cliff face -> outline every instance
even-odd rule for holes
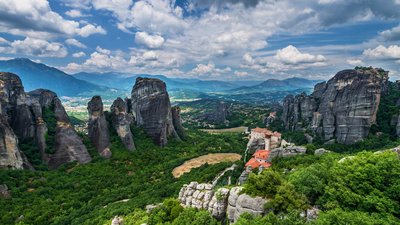
[[[125,101],[120,98],[117,98],[113,103],[111,107],[111,110],[112,124],[117,133],[125,147],[129,150],[134,150],[135,146],[132,133],[130,127],[130,126],[133,121],[132,115],[128,113],[128,109],[127,104]]]
[[[48,164],[50,168],[56,168],[65,163],[76,161],[80,163],[86,163],[91,161],[91,158],[86,148],[81,139],[74,129],[70,122],[69,118],[60,100],[54,92],[48,90],[40,89],[29,93],[34,102],[38,102],[42,109],[50,109],[52,116],[56,120],[56,124],[54,137],[55,141],[54,146],[55,154],[47,154],[48,160]],[[41,128],[36,130],[39,130],[36,135],[37,137],[36,142],[40,142],[45,141],[46,132],[42,132]],[[43,121],[43,115],[37,117],[37,121]],[[41,122],[36,124],[40,128],[43,124]],[[43,148],[41,152],[45,151]],[[44,146],[47,147],[45,143]]]
[[[95,145],[96,149],[102,157],[106,158],[110,158],[112,154],[109,148],[110,144],[108,124],[105,117],[103,110],[103,104],[102,100],[100,96],[94,96],[89,102],[87,107],[89,115],[88,128],[88,135],[91,142]]]
[[[143,127],[148,135],[153,139],[155,143],[161,146],[165,146],[167,144],[169,136],[173,136],[179,139],[179,137],[174,127],[173,122],[170,102],[165,83],[158,79],[146,78],[137,78],[136,82],[133,88],[131,96],[132,106],[132,112],[136,120],[136,124]]]
[[[69,119],[60,101],[55,93],[47,90],[39,89],[26,94],[24,90],[21,81],[17,75],[9,73],[0,73],[0,95],[1,135],[0,141],[2,146],[0,151],[4,152],[0,156],[0,161],[7,162],[8,166],[14,168],[32,168],[27,161],[25,156],[18,148],[18,141],[28,139],[32,139],[38,147],[43,161],[48,164],[52,169],[64,163],[76,160],[82,163],[90,161],[90,157],[80,138],[69,123]],[[57,121],[55,135],[55,154],[46,154],[46,135],[48,131],[47,125],[43,119],[43,114],[42,109],[50,107],[55,120]]]
[[[386,92],[388,80],[388,72],[381,69],[368,68],[364,69],[345,70],[338,72],[331,80],[316,85],[313,92],[309,97],[305,94],[294,96],[289,95],[284,99],[282,119],[287,130],[298,130],[310,128],[316,133],[320,134],[325,140],[336,139],[338,143],[351,144],[361,140],[368,136],[370,126],[376,122],[376,117],[380,101],[381,94]]]

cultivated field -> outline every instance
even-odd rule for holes
[[[197,168],[207,163],[210,164],[216,164],[222,162],[233,162],[237,161],[241,159],[241,155],[234,153],[217,153],[215,154],[209,154],[205,155],[195,158],[189,160],[185,162],[180,166],[177,167],[173,169],[172,173],[175,178],[179,178],[182,174],[189,172],[194,168]]]

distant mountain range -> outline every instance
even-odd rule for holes
[[[252,86],[246,86],[238,88],[231,90],[234,94],[254,93],[274,92],[279,91],[291,91],[293,90],[313,88],[315,84],[316,84],[322,81],[320,80],[308,80],[308,79],[293,77],[295,78],[290,78],[282,80],[274,79],[269,79],[259,84]]]
[[[159,75],[139,74],[132,75],[119,73],[92,73],[80,72],[82,73],[73,74],[74,77],[94,84],[107,86],[113,88],[117,88],[131,91],[137,77],[157,78],[165,82],[167,86],[168,90],[188,90],[206,92],[219,92],[228,90],[239,87],[244,84],[239,84],[239,82],[228,82],[216,80],[183,79],[181,78],[169,78],[163,75]],[[247,82],[250,84],[256,84],[260,81],[254,81],[252,82]]]
[[[9,72],[17,74],[21,79],[24,85],[26,91],[30,91],[35,89],[42,88],[51,90],[55,92],[60,96],[77,96],[83,93],[88,92],[96,92],[100,93],[104,91],[109,88],[99,86],[86,81],[80,80],[57,69],[46,65],[41,63],[36,63],[28,59],[22,58],[18,58],[10,60],[4,61],[0,61],[0,71],[5,72]]]
[[[137,77],[144,77],[157,78],[165,82],[169,91],[180,96],[186,96],[195,94],[201,96],[202,93],[213,94],[217,96],[226,95],[239,95],[257,93],[270,93],[286,91],[304,90],[311,89],[319,81],[300,78],[291,78],[283,80],[271,79],[264,81],[231,81],[209,80],[190,79],[180,78],[171,78],[161,75],[113,73],[91,73],[83,72],[71,75],[60,70],[41,63],[37,63],[25,58],[17,58],[12,60],[0,61],[0,71],[16,73],[23,81],[26,91],[30,91],[39,88],[44,88],[54,91],[61,96],[80,96],[89,97],[98,94],[112,98],[119,95],[129,95]]]

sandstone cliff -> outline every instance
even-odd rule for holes
[[[376,117],[380,101],[381,94],[386,92],[388,80],[388,72],[381,69],[367,68],[359,68],[351,70],[345,70],[338,72],[331,80],[316,85],[313,93],[309,96],[304,93],[296,96],[289,95],[284,99],[282,119],[287,130],[303,130],[310,129],[315,134],[319,134],[326,140],[336,139],[337,143],[352,144],[365,138],[369,134],[369,130],[372,124],[376,123]]]
[[[132,112],[136,120],[136,124],[143,127],[147,134],[153,139],[155,143],[161,146],[165,146],[168,142],[168,138],[172,136],[178,139],[180,139],[174,127],[169,97],[165,83],[158,79],[148,78],[141,78],[137,78],[131,94],[132,108]]]
[[[89,138],[94,145],[101,156],[105,158],[110,158],[112,154],[110,150],[110,143],[108,123],[107,122],[103,110],[103,104],[102,100],[100,96],[94,96],[88,103],[88,107],[87,107],[89,115],[88,128],[88,134]]]

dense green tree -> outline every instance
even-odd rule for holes
[[[280,173],[278,173],[272,170],[268,169],[261,172],[263,173],[258,174],[254,173],[250,173],[250,174],[247,181],[244,186],[243,191],[243,192],[248,194],[252,196],[259,196],[269,198],[273,197],[277,192],[278,187],[283,183],[283,180],[279,174]]]

